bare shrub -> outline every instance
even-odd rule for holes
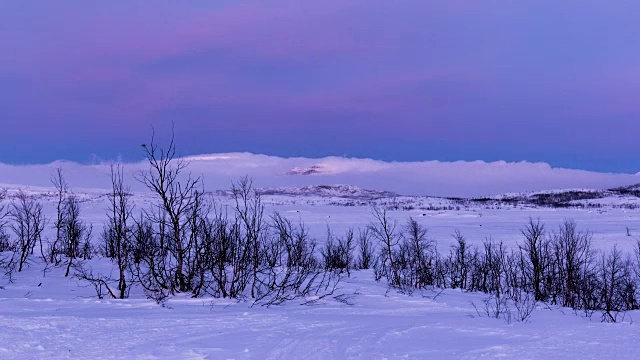
[[[49,254],[49,263],[56,265],[59,265],[61,260],[60,256],[62,252],[59,248],[59,244],[63,241],[62,239],[65,223],[66,221],[64,217],[65,216],[64,205],[69,192],[68,186],[63,175],[61,168],[57,168],[55,174],[51,176],[51,182],[55,188],[56,204],[56,216],[54,220],[54,227],[56,231],[56,234],[52,244],[50,245]]]
[[[68,261],[66,269],[65,276],[68,276],[73,264],[74,259],[78,258],[87,259],[91,257],[92,250],[90,244],[91,244],[92,226],[87,224],[80,218],[81,210],[79,201],[75,195],[70,195],[65,200],[63,210],[63,217],[64,221],[61,235],[62,245],[62,253],[67,257]]]
[[[456,244],[452,246],[450,253],[450,261],[451,287],[465,289],[467,288],[467,283],[472,263],[471,261],[472,257],[471,251],[466,239],[459,230],[456,230],[453,236],[456,241]]]
[[[502,319],[509,324],[512,322],[512,311],[507,297],[503,297],[492,295],[482,300],[482,307],[480,310],[473,301],[471,303],[479,317],[483,317],[483,313],[487,318]]]
[[[599,307],[602,312],[602,320],[608,322],[618,322],[620,318],[624,316],[625,311],[637,308],[637,302],[635,298],[635,290],[632,278],[631,262],[630,258],[624,258],[622,253],[615,244],[608,255],[602,254],[599,270],[600,288],[600,295],[601,303]]]
[[[131,221],[133,206],[130,202],[130,194],[129,189],[125,187],[123,169],[119,166],[110,166],[110,173],[112,188],[109,194],[109,208],[107,214],[108,221],[104,226],[102,235],[104,247],[102,252],[114,262],[117,268],[117,294],[112,291],[108,287],[107,282],[104,278],[92,276],[92,271],[86,271],[82,273],[85,280],[103,282],[103,286],[107,286],[109,294],[114,295],[114,297],[122,299],[126,298],[128,293],[128,278],[127,274],[132,257],[131,253],[134,249],[132,222]]]
[[[434,284],[434,264],[435,242],[427,237],[427,229],[421,225],[413,218],[409,218],[401,233],[402,240],[397,255],[398,266],[400,269],[401,282],[405,291],[409,292],[415,289],[426,287]]]
[[[397,287],[401,286],[400,274],[394,256],[399,240],[396,231],[397,223],[389,218],[386,209],[373,205],[372,208],[373,221],[370,223],[369,228],[373,237],[377,239],[380,244],[380,255],[378,258],[378,267],[377,271],[383,276],[387,278],[389,285],[393,287]]]
[[[375,248],[372,240],[370,231],[367,227],[363,229],[359,229],[358,236],[358,240],[357,247],[359,256],[357,266],[360,269],[369,269],[372,267],[375,260]]]
[[[12,203],[9,215],[11,222],[9,226],[12,230],[16,237],[15,252],[17,259],[18,272],[22,271],[25,264],[27,264],[29,256],[33,254],[36,244],[40,243],[42,251],[42,235],[47,221],[43,213],[42,205],[29,196],[25,192],[20,191],[17,196],[17,201]]]
[[[537,306],[537,302],[535,298],[535,294],[526,291],[519,289],[510,297],[516,310],[515,315],[517,321],[524,322],[528,322],[533,312]]]
[[[14,244],[12,244],[9,234],[7,231],[8,225],[9,214],[7,210],[6,211],[6,206],[2,203],[6,197],[6,190],[0,188],[0,252],[10,251],[14,251]],[[0,257],[0,264],[2,264],[2,261]]]
[[[100,299],[106,298],[107,294],[109,298],[115,299],[119,298],[122,299],[128,297],[129,289],[125,287],[116,291],[116,287],[120,285],[114,277],[110,275],[96,274],[90,266],[80,261],[73,265],[75,271],[74,273],[74,277],[88,284],[87,286],[93,287],[97,297]]]
[[[314,296],[316,300],[307,300],[313,302],[332,294],[340,281],[340,271],[336,272],[320,268],[318,260],[314,257],[315,241],[309,238],[303,225],[296,227],[287,219],[275,212],[272,218],[274,235],[267,250],[267,266],[259,274],[257,292],[255,303],[267,306],[280,304],[283,302],[303,297]]]
[[[547,275],[552,262],[551,245],[549,240],[545,236],[545,228],[538,218],[535,222],[530,216],[527,226],[521,232],[525,239],[523,243],[519,245],[520,252],[523,256],[521,258],[523,274],[526,282],[525,286],[533,291],[537,301],[542,301],[547,299],[548,295],[544,285],[544,280]]]
[[[350,276],[350,269],[353,267],[354,233],[352,229],[347,230],[343,238],[337,237],[334,236],[329,228],[327,228],[327,237],[324,245],[320,250],[325,270],[331,271],[338,270],[347,272],[348,276]]]
[[[556,282],[559,290],[562,301],[561,305],[574,308],[587,309],[596,307],[598,301],[595,289],[597,285],[595,282],[594,259],[594,253],[591,248],[592,236],[591,232],[578,230],[575,222],[571,220],[566,220],[553,235],[553,243],[554,259],[557,272]]]
[[[220,209],[215,209],[213,218],[206,217],[202,223],[203,236],[202,243],[204,254],[203,261],[204,269],[211,278],[211,284],[205,290],[215,296],[235,298],[244,297],[248,285],[253,284],[253,259],[254,244],[248,243],[248,238],[243,236],[241,220],[236,217],[229,217]]]
[[[250,261],[252,272],[251,297],[256,298],[256,286],[258,270],[260,263],[259,255],[260,251],[260,238],[261,234],[265,229],[265,224],[263,220],[264,209],[260,195],[253,187],[251,178],[243,177],[238,182],[233,184],[231,190],[235,205],[236,216],[241,225],[241,236],[245,237],[247,254]]]
[[[7,232],[9,216],[9,212],[6,210],[6,206],[2,203],[6,197],[7,193],[5,189],[0,189],[0,267],[3,271],[5,276],[11,281],[15,263],[13,254],[10,256],[4,254],[4,252],[15,251],[15,244],[11,241],[9,233]]]

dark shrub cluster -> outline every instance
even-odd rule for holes
[[[381,237],[378,246],[377,275],[379,279],[384,277],[390,286],[408,293],[420,288],[457,288],[469,291],[477,291],[511,299],[519,306],[522,299],[530,297],[534,300],[572,308],[590,316],[596,312],[600,313],[604,321],[617,322],[628,310],[640,309],[640,241],[634,255],[624,254],[616,246],[608,252],[598,252],[592,248],[592,234],[579,229],[574,221],[567,220],[555,231],[547,232],[543,223],[531,219],[522,231],[522,239],[517,250],[508,250],[503,243],[488,239],[479,246],[469,245],[465,237],[459,232],[454,232],[455,244],[444,254],[438,252],[423,239],[424,232],[411,218],[405,230],[397,234],[383,230],[395,227],[381,210],[374,209],[374,233],[386,233],[389,237]]]

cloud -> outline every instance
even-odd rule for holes
[[[233,182],[246,175],[252,177],[256,186],[266,188],[295,186],[347,184],[374,190],[386,190],[409,195],[456,196],[481,196],[511,192],[520,192],[567,188],[590,188],[601,189],[640,183],[640,175],[602,173],[556,168],[544,163],[532,163],[524,162],[512,163],[501,161],[488,163],[483,161],[465,162],[442,162],[438,161],[416,162],[388,162],[366,159],[333,157],[321,158],[286,158],[246,153],[226,153],[185,157],[189,164],[188,170],[195,176],[201,176],[208,190],[228,189]],[[49,179],[55,168],[62,168],[71,187],[109,189],[109,164],[83,165],[70,162],[56,162],[48,165],[32,165],[20,166],[0,164],[0,175],[5,183],[39,186],[50,186]],[[149,169],[146,162],[125,164],[127,182],[135,191],[144,191],[144,187],[134,179],[134,174]],[[305,169],[322,169],[304,176],[293,174]]]

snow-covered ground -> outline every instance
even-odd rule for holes
[[[598,313],[590,319],[571,310],[539,304],[527,323],[487,317],[482,305],[488,295],[454,290],[417,292],[410,296],[388,290],[384,282],[376,282],[370,270],[352,272],[332,295],[321,299],[309,298],[269,307],[253,306],[251,302],[204,298],[173,297],[161,306],[134,291],[130,300],[98,300],[93,289],[75,279],[63,277],[64,269],[52,268],[45,273],[42,265],[35,263],[26,270],[16,274],[14,283],[4,283],[0,293],[0,359],[125,358],[154,359],[460,359],[491,358],[526,359],[638,359],[636,339],[640,336],[640,331],[635,322],[640,316],[638,311],[628,313],[624,322],[615,324],[601,323]],[[580,228],[592,231],[596,248],[609,249],[615,244],[629,252],[640,237],[640,209],[628,209],[614,206],[634,198],[599,199],[601,208],[538,208],[530,206],[489,203],[467,203],[441,198],[383,196],[347,187],[346,193],[336,192],[299,194],[292,190],[273,191],[264,197],[267,213],[278,211],[290,219],[303,222],[321,242],[328,226],[338,235],[348,229],[366,226],[372,218],[368,202],[375,198],[377,203],[398,206],[389,215],[401,224],[410,216],[426,226],[440,251],[446,251],[453,242],[451,235],[457,228],[475,245],[489,237],[514,247],[522,240],[520,232],[529,217],[540,218],[551,231],[566,219],[574,219]],[[103,189],[75,189],[82,202],[83,217],[94,225],[96,235],[101,229],[108,203]],[[48,188],[9,186],[10,198],[21,188],[43,201],[48,215],[53,213],[53,199]],[[148,205],[152,200],[148,193],[137,192],[134,201],[139,207]],[[109,265],[104,259],[93,259],[92,265],[104,268]],[[221,194],[218,201],[228,203],[229,199]]]
[[[249,303],[215,299],[172,298],[164,308],[146,299],[100,300],[92,298],[92,289],[79,287],[75,280],[67,280],[58,268],[44,276],[32,268],[0,293],[0,359],[125,358],[148,359],[465,359],[488,358],[531,359],[637,359],[636,340],[640,333],[637,325],[628,323],[608,324],[599,322],[596,315],[590,320],[570,310],[539,306],[527,323],[490,318],[482,311],[482,301],[487,295],[448,290],[441,293],[429,291],[408,296],[386,291],[383,285],[375,282],[371,271],[358,271],[343,283],[334,296],[306,304],[299,301],[271,307],[251,307]],[[630,319],[640,316],[638,312],[628,315]]]

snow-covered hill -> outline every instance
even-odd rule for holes
[[[607,207],[612,207],[635,208],[640,206],[640,185],[631,185],[604,190],[594,189],[560,189],[536,192],[524,193],[511,193],[488,197],[471,199],[473,201],[482,203],[493,202],[519,205],[523,204],[546,207],[590,207],[594,208]]]

